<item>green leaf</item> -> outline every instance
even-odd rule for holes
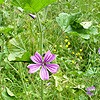
[[[21,51],[19,52],[13,52],[8,55],[8,60],[11,61],[16,61],[14,60],[19,61],[30,61],[30,56],[31,56],[29,52],[25,51]]]
[[[18,35],[14,38],[10,39],[7,45],[8,45],[9,55],[8,56],[8,60],[11,61],[19,61],[24,62],[22,61],[28,62],[26,61],[30,62],[31,60],[30,61],[31,51],[29,51],[33,49],[31,49],[32,47],[30,46],[33,46],[33,42],[31,34],[22,34],[24,33]]]
[[[12,3],[17,6],[22,7],[25,11],[29,11],[33,13],[35,13],[42,9],[43,8],[56,1],[58,0],[12,0]]]
[[[9,41],[12,45],[17,46],[19,45],[15,38],[13,38]]]
[[[90,35],[88,34],[80,34],[81,37],[85,39],[90,39]]]
[[[15,96],[10,90],[10,89],[6,87],[7,92],[9,96]]]
[[[14,94],[7,88],[4,88],[2,91],[1,95],[3,99],[4,100],[16,100],[16,98]]]
[[[91,34],[94,35],[95,35],[99,34],[98,29],[97,27],[92,26],[92,22],[91,21],[81,22],[82,23],[78,22],[79,14],[81,13],[74,13],[70,14],[66,13],[60,13],[58,17],[56,17],[56,20],[58,24],[64,32],[71,33],[76,33],[77,34],[84,39],[90,39]]]
[[[78,18],[80,13],[75,13],[71,14],[65,13],[60,13],[58,17],[56,17],[56,20],[59,26],[61,27],[64,32],[69,32],[73,31],[72,25],[76,26],[74,24],[74,23],[77,19]],[[78,24],[78,26],[79,26],[79,25]]]
[[[8,33],[8,32],[13,30],[15,28],[13,26],[9,25],[7,26],[9,27],[0,27],[0,32],[3,33]]]
[[[95,35],[99,34],[98,28],[95,26],[93,26],[89,29],[90,33],[90,34]]]
[[[63,89],[61,85],[58,85],[57,89],[59,92],[63,91]]]
[[[4,1],[5,0],[0,0],[0,4],[2,4]]]
[[[70,25],[70,21],[71,17],[70,14],[64,13],[60,13],[58,17],[56,17],[56,20],[58,24],[62,29],[64,32],[69,25]]]

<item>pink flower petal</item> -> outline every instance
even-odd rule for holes
[[[46,68],[44,67],[42,67],[40,71],[40,76],[42,80],[48,80],[49,78],[49,74]]]
[[[58,71],[59,65],[55,64],[46,64],[47,67],[46,68],[52,73],[56,73]]]
[[[34,56],[31,56],[31,60],[36,63],[42,63],[42,57],[37,51]]]
[[[33,73],[39,70],[39,69],[41,65],[40,63],[36,64],[31,64],[27,66],[30,70],[29,69],[29,73]]]
[[[44,57],[44,62],[49,62],[53,61],[56,57],[53,53],[52,55],[50,51],[47,51]]]

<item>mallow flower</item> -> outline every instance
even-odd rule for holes
[[[58,71],[59,65],[57,64],[50,63],[57,57],[55,55],[50,52],[50,50],[46,52],[43,58],[37,51],[35,54],[35,55],[30,57],[31,59],[35,64],[30,64],[27,66],[29,69],[29,73],[34,73],[40,69],[40,78],[43,80],[48,80],[49,78],[49,72],[47,71],[50,71],[52,73],[56,73]]]
[[[85,89],[88,91],[94,91],[96,89],[94,88],[96,87],[92,86]]]
[[[93,96],[94,94],[92,92],[88,91],[85,93],[90,96]]]
[[[87,95],[91,96],[95,94],[92,93],[92,91],[95,91],[95,87],[93,86],[86,88],[86,91]]]

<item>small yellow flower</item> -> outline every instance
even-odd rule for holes
[[[75,64],[75,62],[76,61],[72,60],[72,63]]]
[[[62,45],[59,46],[62,48]]]
[[[52,50],[55,52],[56,50],[57,49]]]
[[[80,49],[80,52],[82,52],[82,49]]]
[[[68,39],[65,39],[65,42],[68,42]]]
[[[77,54],[76,52],[76,56],[79,56],[80,55],[79,51]]]
[[[68,45],[66,45],[66,48],[68,48]]]
[[[72,54],[75,54],[73,51]]]
[[[68,38],[68,36],[65,37]]]
[[[70,45],[70,42],[68,42],[68,45]]]
[[[80,56],[80,59],[82,59],[82,56]]]

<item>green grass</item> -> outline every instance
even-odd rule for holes
[[[78,0],[80,1],[74,0],[58,0],[60,1],[52,4],[53,5],[48,6],[40,11],[38,13],[40,19],[38,22],[37,18],[33,20],[28,14],[27,12],[21,12],[14,6],[9,2],[8,1],[0,6],[0,87],[1,87],[0,91],[1,95],[0,96],[0,100],[41,100],[41,80],[39,75],[39,71],[33,74],[29,74],[28,71],[27,66],[29,63],[33,63],[26,57],[33,55],[36,51],[40,53],[41,52],[40,47],[41,44],[40,41],[41,32],[43,32],[43,53],[44,53],[50,49],[52,53],[57,55],[57,57],[55,61],[60,66],[59,70],[56,74],[50,75],[50,79],[47,81],[43,81],[44,87],[43,85],[44,91],[44,100],[99,100],[100,98],[100,53],[99,55],[98,50],[100,47],[100,14],[99,9],[100,1],[98,0]],[[74,33],[76,32],[67,33],[63,31],[56,21],[56,17],[63,12],[68,13],[68,14],[80,12],[80,16],[78,20],[80,22],[87,21],[91,21],[93,22],[93,26],[96,26],[99,34],[94,35],[92,34],[89,39],[85,39],[80,36],[81,35]],[[17,61],[8,61],[9,54],[13,53],[14,54],[9,58],[13,60],[13,55],[19,56],[25,52],[29,52],[26,55],[22,60],[26,59],[30,61],[29,62],[25,61],[21,62]],[[90,97],[86,94],[86,87],[96,86],[96,90],[94,91],[94,95]],[[11,92],[10,94],[8,90],[7,92],[6,86],[10,91]],[[13,92],[15,96],[11,96]],[[17,59],[15,56],[15,59]]]

